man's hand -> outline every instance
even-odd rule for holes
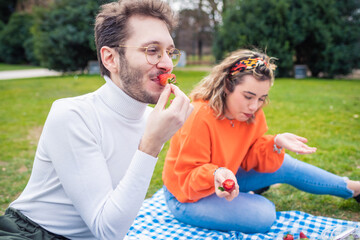
[[[239,192],[239,186],[237,182],[236,178],[233,172],[226,168],[221,168],[217,170],[216,171],[214,177],[215,192],[217,196],[221,198],[225,198],[226,200],[231,201],[236,197],[238,196]],[[226,191],[222,191],[218,188],[223,186],[222,185],[222,183],[227,179],[232,179],[235,183],[235,189],[230,193]]]
[[[166,84],[153,111],[149,116],[144,134],[142,138],[139,146],[139,150],[155,157],[158,155],[164,143],[170,139],[185,122],[185,121],[193,110],[193,107],[190,103],[190,99],[176,86],[172,84]],[[165,108],[171,94],[172,92],[175,96],[175,97],[169,107]]]
[[[285,133],[281,134],[278,134],[275,139],[275,144],[278,146],[282,147],[298,154],[310,154],[316,152],[317,149],[314,147],[309,147],[309,146],[305,144],[308,140],[306,138],[295,135],[291,133]]]

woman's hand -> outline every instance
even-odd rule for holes
[[[218,169],[217,169],[214,176],[215,192],[217,196],[221,198],[225,198],[226,200],[231,201],[236,197],[238,196],[239,192],[239,186],[237,182],[236,178],[233,172],[226,168],[220,168]],[[235,183],[235,189],[230,193],[226,191],[222,191],[218,188],[223,186],[222,185],[222,183],[227,179],[232,179]]]
[[[297,154],[310,154],[316,152],[317,149],[314,147],[309,147],[309,146],[305,144],[308,140],[306,138],[298,136],[294,134],[290,133],[282,133],[284,134],[279,134],[276,136],[274,141],[277,146],[282,147],[296,153]]]

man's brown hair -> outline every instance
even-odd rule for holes
[[[94,32],[95,32],[95,41],[98,59],[102,76],[106,75],[110,77],[110,74],[101,61],[100,50],[103,46],[117,46],[125,42],[129,37],[129,29],[127,28],[127,24],[130,17],[136,15],[147,16],[157,18],[164,21],[170,32],[174,28],[177,22],[174,13],[166,2],[159,0],[119,0],[118,2],[114,2],[102,5],[100,11],[96,17]],[[118,52],[122,55],[121,48]]]

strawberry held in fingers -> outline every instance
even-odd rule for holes
[[[176,78],[175,74],[165,73],[167,74],[162,74],[158,76],[159,81],[162,86],[164,86],[168,83],[176,83]]]
[[[220,190],[230,192],[228,193],[232,192],[235,188],[235,182],[231,179],[227,179],[222,183],[222,187],[219,187]]]

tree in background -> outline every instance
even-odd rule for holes
[[[15,10],[16,2],[16,0],[0,0],[0,35],[1,33],[1,32],[5,27],[9,20],[11,15],[12,15]],[[0,40],[0,50],[4,47],[1,47],[3,43]],[[3,61],[1,55],[0,56],[0,61]],[[1,39],[1,35],[0,37]]]
[[[5,24],[7,23],[10,17],[15,10],[16,5],[17,1],[15,0],[0,0],[0,21],[4,23]]]
[[[198,54],[200,59],[208,42],[213,41],[213,52],[217,59],[221,59],[229,52],[239,48],[255,46],[265,50],[268,54],[278,58],[278,72],[280,76],[292,76],[294,64],[306,64],[314,76],[325,76],[330,77],[340,74],[345,75],[360,66],[360,0],[346,0],[342,1],[330,0],[265,0],[167,0],[167,2],[180,4],[180,29],[175,34],[175,41],[179,47],[184,48],[182,44],[191,39],[191,52]],[[100,5],[114,0],[0,0],[0,61],[14,63],[27,61],[33,63],[37,61],[43,66],[52,69],[63,71],[72,71],[86,68],[88,60],[96,59],[96,54],[93,37],[93,20]],[[30,11],[29,15],[17,13],[9,20],[9,14],[15,7]],[[45,6],[32,13],[34,3]],[[211,33],[215,33],[212,40]]]
[[[33,46],[35,54],[41,65],[50,69],[65,71],[69,71],[84,70],[89,60],[96,59],[96,53],[93,34],[94,18],[100,4],[96,1],[78,0],[64,0],[56,2],[48,8],[41,8],[35,11],[35,21],[32,29],[33,39]]]
[[[15,13],[11,15],[8,25],[4,25],[0,32],[0,60],[7,63],[14,64],[32,63],[35,64],[37,63],[32,51],[32,47],[27,47],[27,44],[32,41],[32,36],[30,32],[30,28],[32,25],[33,19],[32,15],[25,13]]]
[[[278,63],[278,72],[289,74],[293,65],[291,56],[295,53],[292,49],[291,40],[288,36],[288,31],[290,23],[287,20],[289,13],[290,5],[288,0],[267,0],[269,1],[253,0],[249,1],[243,0],[237,2],[226,10],[223,16],[223,22],[219,28],[215,36],[214,47],[213,51],[216,59],[221,60],[224,56],[230,52],[240,48],[259,48],[265,51],[271,56],[275,56],[280,60]]]
[[[0,52],[3,52],[0,56],[0,61],[12,64],[27,64],[38,65],[39,63],[36,58],[33,51],[33,39],[30,32],[33,22],[32,8],[35,6],[47,6],[52,0],[0,0]]]
[[[255,46],[265,50],[270,55],[278,58],[278,72],[280,76],[291,76],[294,64],[306,64],[314,76],[322,76],[332,77],[338,74],[349,74],[353,68],[359,68],[360,56],[359,52],[360,28],[360,1],[356,0],[341,1],[329,0],[305,0],[301,1],[293,0],[270,0],[266,1],[256,0],[237,0],[235,4],[230,7],[224,12],[223,21],[216,34],[216,38],[214,42],[214,54],[217,59],[221,59],[229,52],[239,48]]]
[[[0,19],[0,33],[5,26],[4,21],[3,23]]]
[[[191,55],[197,55],[199,60],[201,60],[204,53],[207,54],[211,54],[211,47],[212,43],[213,29],[210,25],[209,18],[205,12],[200,9],[182,9],[179,14],[179,25],[180,27],[175,30],[175,35],[174,40],[178,48],[185,51]]]
[[[207,18],[208,18],[211,24],[214,28],[221,22],[221,17],[225,9],[226,9],[236,0],[164,0],[166,1],[172,6],[178,6],[174,9],[178,9],[180,11],[186,9],[197,9],[208,14]]]
[[[179,27],[175,33],[175,42],[178,47],[193,55],[197,55],[200,61],[204,52],[207,53],[207,46],[211,47],[211,43],[213,39],[214,30],[215,30],[221,21],[223,12],[234,0],[166,0],[169,4],[177,9],[179,14]]]
[[[31,13],[33,8],[38,7],[46,7],[53,3],[55,1],[59,1],[57,0],[17,0],[16,3],[16,12],[24,12]]]
[[[356,0],[352,1],[339,1],[333,0],[311,1],[292,1],[292,18],[290,21],[293,27],[290,32],[293,39],[293,43],[296,54],[295,63],[300,64],[307,64],[313,75],[318,77],[321,72],[326,76],[333,77],[338,74],[346,74],[351,73],[352,69],[360,67],[360,50],[359,46],[360,42],[360,1]]]

